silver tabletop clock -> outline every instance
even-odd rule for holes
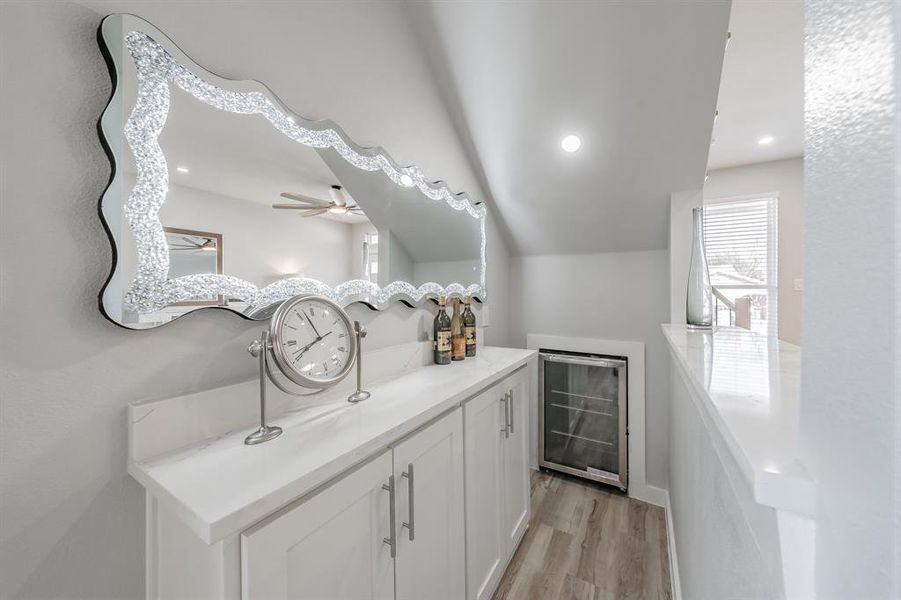
[[[302,294],[289,299],[282,303],[272,316],[270,328],[249,346],[248,351],[260,360],[261,427],[245,439],[245,443],[252,445],[273,439],[282,433],[281,428],[266,424],[266,379],[271,380],[280,390],[293,395],[306,395],[327,389],[344,379],[359,359],[360,339],[366,332],[357,322],[351,321],[345,311],[328,298],[309,294]],[[270,367],[270,359],[288,380],[306,391],[300,392],[291,390],[274,375]],[[359,389],[359,370],[358,366],[358,390],[349,400],[360,394],[369,395]]]

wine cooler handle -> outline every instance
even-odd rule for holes
[[[414,465],[410,463],[406,472],[402,472],[401,476],[408,478],[408,502],[409,522],[403,522],[401,527],[406,527],[408,530],[409,541],[414,541],[415,534],[414,497]]]
[[[511,434],[514,433],[514,416],[513,395],[513,391],[512,389],[507,392],[508,397],[509,413],[509,429]]]
[[[506,392],[501,400],[504,405],[504,417],[505,421],[504,424],[504,428],[499,430],[505,434],[505,438],[509,438],[510,433],[509,424],[509,408],[508,395]]]
[[[390,475],[387,484],[382,484],[382,489],[389,492],[389,516],[390,532],[389,537],[383,538],[383,542],[390,547],[390,557],[396,558],[396,535],[395,530],[396,528],[395,513],[396,504],[395,499],[395,486],[394,475]]]

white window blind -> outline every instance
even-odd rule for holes
[[[775,334],[777,287],[777,223],[775,198],[756,198],[741,200],[712,202],[704,205],[704,242],[711,282],[717,301],[717,324],[735,324],[749,327],[762,333]],[[750,326],[747,322],[747,309],[750,305]],[[729,323],[723,322],[728,317]]]

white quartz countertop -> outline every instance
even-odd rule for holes
[[[481,347],[478,357],[444,366],[430,365],[366,387],[373,396],[355,406],[346,402],[346,394],[326,402],[273,419],[272,423],[285,428],[280,438],[255,446],[244,445],[243,440],[255,427],[250,427],[168,454],[129,464],[128,472],[162,503],[181,517],[206,543],[213,543],[246,528],[351,467],[387,448],[392,443],[513,372],[538,355],[535,350]]]
[[[811,514],[815,501],[815,487],[799,459],[800,350],[797,346],[735,327],[718,327],[711,331],[691,329],[684,325],[664,324],[662,328],[675,360],[695,397],[703,418],[722,438],[749,484],[758,503],[803,514]]]

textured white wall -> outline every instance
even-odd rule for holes
[[[668,317],[668,276],[667,253],[663,251],[638,252],[541,256],[517,256],[512,259],[511,277],[513,333],[511,339],[514,345],[524,347],[529,333],[638,341],[646,343],[646,460],[648,485],[667,488],[668,418],[667,376],[668,364],[664,338],[659,327]]]
[[[794,344],[800,344],[802,292],[793,289],[794,279],[804,278],[802,265],[804,228],[804,158],[795,158],[711,171],[709,180],[704,184],[704,201],[738,197],[762,193],[778,192],[778,338]]]
[[[855,2],[805,1],[805,189],[806,193],[802,381],[802,460],[819,487],[816,524],[816,589],[818,599],[901,598],[901,188],[901,4],[896,1]]]
[[[120,329],[102,318],[96,300],[109,269],[111,251],[97,215],[97,202],[110,173],[94,127],[109,95],[109,77],[94,36],[102,14],[81,6],[63,2],[0,3],[0,132],[3,172],[1,180],[0,261],[0,403],[0,598],[143,598],[144,499],[141,487],[126,474],[125,406],[132,401],[184,393],[251,376],[256,368],[243,349],[262,327],[219,311],[202,311],[159,329],[137,332]],[[153,20],[201,64],[225,76],[258,78],[270,84],[288,103],[311,117],[333,117],[364,145],[384,144],[402,164],[419,163],[425,172],[477,197],[484,197],[397,4],[273,3],[262,11],[257,3],[161,2],[98,2],[100,12],[126,10]],[[355,306],[349,312],[369,325],[368,347],[376,347],[421,338],[430,327],[432,312],[396,305],[381,314]],[[489,286],[493,307],[487,343],[505,343],[509,327],[507,306],[509,257],[490,220]],[[292,55],[278,49],[290,40]],[[332,44],[339,29],[345,42]]]

